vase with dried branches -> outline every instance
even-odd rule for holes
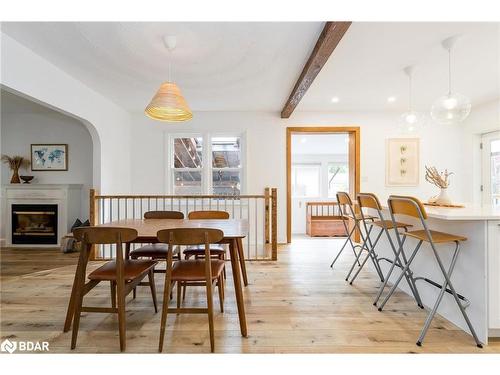
[[[451,200],[448,195],[447,190],[450,184],[449,178],[454,172],[448,172],[447,168],[443,172],[439,172],[435,167],[431,167],[425,166],[426,172],[425,176],[425,180],[432,184],[441,189],[440,194],[436,196],[429,199],[429,203],[434,203],[440,205],[450,205],[452,204]]]
[[[21,168],[28,165],[29,163],[30,162],[23,157],[21,156],[15,156],[11,157],[7,155],[2,155],[1,157],[1,161],[9,166],[9,167],[11,171],[12,169],[13,173],[10,183],[20,183],[19,170]]]

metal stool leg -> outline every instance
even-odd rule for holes
[[[387,228],[384,227],[383,229],[386,233],[389,243],[394,254],[394,259],[391,263],[391,266],[386,276],[384,282],[379,289],[378,293],[373,303],[374,306],[376,306],[386,287],[395,266],[397,266],[402,270],[407,261],[404,251],[398,252],[395,247],[389,232]],[[418,306],[421,308],[424,308],[419,294],[416,285],[415,281],[412,275],[411,269],[408,269],[407,273],[405,274],[405,278],[416,301]],[[398,244],[400,241],[400,249],[402,249],[406,240],[406,236],[405,235],[401,241],[398,237]],[[403,258],[403,262],[401,261],[400,256]]]
[[[364,265],[368,259],[369,258],[371,258],[373,262],[379,266],[378,261],[378,260],[375,254],[373,254],[375,246],[376,246],[381,236],[382,232],[381,230],[378,235],[374,243],[370,245],[373,247],[367,251],[370,253],[368,255],[362,263],[355,274],[352,278],[350,282],[351,286],[359,274]],[[381,279],[382,282],[384,282],[384,278],[383,277],[382,272],[380,269],[379,275]],[[376,270],[378,271],[377,267]]]
[[[348,243],[350,243],[353,248],[353,251],[355,255],[356,257],[357,255],[355,251],[354,248],[359,246],[360,245],[357,246],[353,245],[353,243],[351,239],[351,237],[355,230],[356,226],[355,225],[349,233],[349,231],[345,223],[344,224],[345,229],[346,227],[346,231],[348,234],[347,238],[339,252],[334,259],[330,266],[330,268],[333,268],[333,266],[337,260],[340,256],[347,244]]]
[[[465,320],[478,347],[482,348],[483,346],[478,337],[466,313],[452,284],[450,279],[457,260],[460,247],[459,243],[457,240],[454,253],[448,272],[446,270],[432,242],[430,243],[439,266],[445,279],[437,300],[432,310],[429,314],[427,318],[416,345],[421,346],[428,329],[442,299],[447,287],[451,290],[455,300]]]
[[[396,289],[399,283],[408,270],[412,262],[423,242],[424,241],[419,241],[413,252],[408,260],[408,261],[398,277],[396,281],[391,288],[389,292],[378,309],[381,312],[383,308]],[[401,247],[399,251],[399,253],[403,251],[403,247]]]

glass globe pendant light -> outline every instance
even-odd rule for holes
[[[461,94],[452,92],[451,51],[458,38],[457,35],[444,40],[442,43],[443,48],[448,51],[448,66],[449,70],[448,79],[449,82],[447,94],[436,99],[432,106],[431,113],[431,117],[437,122],[441,124],[452,124],[462,122],[469,114],[471,110],[471,103],[468,98]]]
[[[148,105],[145,110],[145,114],[149,117],[155,120],[170,122],[182,122],[190,120],[193,116],[191,111],[179,88],[175,83],[171,81],[171,72],[170,61],[169,63],[169,77],[168,81],[162,83],[154,96]],[[173,36],[165,36],[164,42],[169,52],[172,52],[176,45],[176,38]]]
[[[399,124],[399,128],[402,133],[411,134],[416,133],[419,129],[425,122],[425,117],[422,113],[418,112],[413,109],[412,96],[412,76],[414,68],[413,66],[408,66],[403,69],[404,73],[408,76],[409,86],[409,99],[408,110],[400,116]]]

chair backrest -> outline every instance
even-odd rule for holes
[[[130,242],[136,239],[138,235],[138,231],[132,228],[116,227],[78,227],[73,230],[73,234],[76,240],[84,242],[91,245],[100,244],[114,244]]]
[[[424,207],[422,203],[416,198],[409,196],[403,196],[391,195],[388,200],[388,204],[390,211],[393,216],[397,214],[411,216],[423,220],[427,219],[427,215]]]
[[[341,215],[350,215],[348,214],[354,215],[354,209],[352,205],[352,201],[348,193],[344,192],[338,192],[336,193],[337,201]],[[347,212],[346,207],[348,205],[350,212]]]
[[[210,228],[176,228],[172,229],[165,229],[157,232],[157,237],[160,242],[175,245],[197,245],[217,243],[223,239],[224,234],[222,230]]]
[[[205,211],[193,211],[189,212],[188,217],[190,219],[229,219],[230,216],[228,212],[224,211],[214,211],[209,210]]]
[[[182,212],[176,211],[149,211],[144,213],[144,219],[184,219],[184,215]]]
[[[138,231],[132,228],[116,227],[80,227],[73,230],[73,234],[75,238],[82,243],[78,264],[76,277],[84,280],[91,250],[93,245],[102,244],[116,244],[116,281],[122,286],[124,282],[124,261],[122,244],[128,242],[135,240],[138,236]]]
[[[357,196],[358,203],[361,209],[362,208],[370,208],[381,211],[382,207],[376,195],[372,193],[359,193]]]

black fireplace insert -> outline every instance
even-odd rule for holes
[[[57,244],[57,236],[58,212],[56,204],[12,204],[12,244]]]

